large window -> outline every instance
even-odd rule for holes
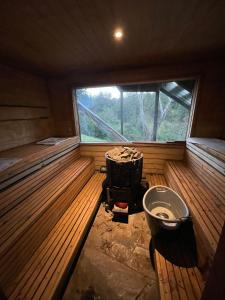
[[[134,141],[184,141],[186,137],[194,87],[194,80],[176,81],[159,83],[139,84],[90,88],[75,89],[75,97],[77,104],[79,118],[81,138],[81,142],[111,142]]]

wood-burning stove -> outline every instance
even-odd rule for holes
[[[115,160],[109,157],[106,152],[105,158],[106,158],[107,175],[103,185],[102,198],[106,205],[109,210],[113,210],[114,206],[126,207],[120,204],[127,203],[129,213],[132,213],[135,209],[137,207],[141,206],[143,196],[145,192],[148,188],[148,184],[142,179],[143,157],[142,153],[139,158],[133,159],[129,161],[121,161]]]

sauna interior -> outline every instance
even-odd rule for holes
[[[121,0],[103,1],[98,0],[72,1],[68,0],[22,1],[8,1],[0,2],[0,299],[65,299],[101,299],[198,300],[225,299],[225,69],[225,2],[212,0],[136,1]],[[188,220],[179,219],[180,227],[176,232],[168,229],[159,237],[152,235],[140,196],[133,212],[121,207],[116,213],[127,217],[127,221],[113,220],[113,213],[108,211],[102,195],[105,179],[109,174],[104,153],[116,147],[136,148],[143,156],[141,179],[145,184],[144,194],[148,189],[159,185],[170,188],[182,198],[189,210]],[[107,200],[111,197],[106,186]]]

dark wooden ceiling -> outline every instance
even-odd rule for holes
[[[106,70],[163,63],[186,62],[213,58],[222,56],[225,52],[225,1],[207,0],[173,0],[169,1],[161,0],[52,0],[18,0],[12,1],[0,1],[0,62],[43,73],[56,75],[72,71],[89,71]],[[120,43],[116,43],[112,37],[114,28],[119,26],[123,27],[125,34],[124,40]]]

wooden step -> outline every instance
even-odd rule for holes
[[[158,243],[153,238],[154,252],[155,263],[156,271],[158,276],[159,284],[160,295],[161,299],[166,300],[199,300],[201,296],[204,286],[204,281],[195,261],[191,261],[191,256],[187,255],[187,249],[186,245],[182,243],[182,235],[180,241],[176,240],[174,242],[173,248],[170,249],[170,245],[171,241],[160,240],[161,247],[158,247]],[[161,185],[168,186],[167,181],[164,175],[154,174],[149,174],[147,177],[150,186]],[[179,261],[181,264],[176,263],[176,260],[170,258],[179,256]],[[168,254],[170,250],[169,256],[164,254],[166,253]],[[162,251],[163,247],[166,251]],[[171,249],[175,249],[172,252]]]
[[[26,228],[35,222],[36,218],[39,218],[41,214],[51,206],[54,202],[68,187],[74,180],[79,179],[79,175],[86,169],[86,167],[92,163],[92,159],[85,159],[87,158],[77,160],[73,163],[70,164],[70,166],[54,177],[39,189],[33,193],[21,202],[15,207],[6,214],[0,218],[0,253],[2,253],[10,244],[12,242],[21,235]]]
[[[0,286],[10,285],[29,259],[40,245],[78,194],[94,172],[94,164],[92,159],[84,158],[79,158],[65,165],[57,174],[53,168],[55,176],[48,180],[37,189],[30,193],[24,190],[26,197],[20,202],[0,218],[1,225],[0,232],[0,239],[2,243],[0,245]],[[42,172],[41,176],[47,175]],[[24,192],[20,195],[24,196]],[[30,183],[26,181],[26,184]]]
[[[40,246],[35,252],[23,269],[11,285],[7,287],[4,291],[6,295],[9,299],[51,299],[57,295],[60,291],[73,260],[79,249],[83,239],[97,210],[99,202],[99,198],[102,188],[102,182],[105,177],[104,175],[99,173],[92,176],[91,178],[66,211]]]
[[[12,209],[16,206],[26,198],[37,190],[44,185],[56,175],[56,173],[60,173],[64,169],[71,163],[77,160],[80,156],[79,149],[75,149],[66,155],[58,159],[47,166],[35,172],[34,173],[1,192],[0,197],[0,217],[7,213],[8,211]]]

